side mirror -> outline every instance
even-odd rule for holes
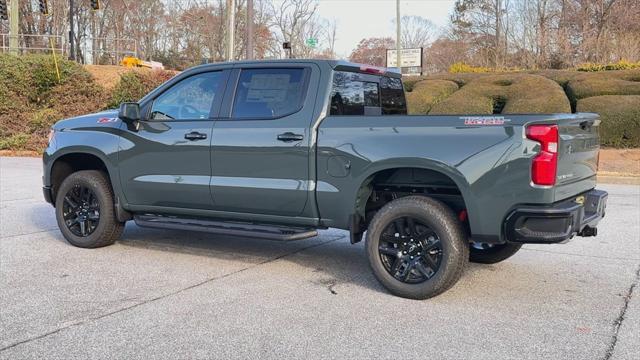
[[[118,116],[121,120],[127,123],[132,123],[140,120],[140,107],[138,103],[130,102],[125,102],[120,105]]]
[[[137,130],[138,126],[138,122],[141,118],[140,113],[140,107],[138,103],[130,102],[126,102],[121,104],[119,109],[118,116],[122,121],[126,123],[129,130]]]

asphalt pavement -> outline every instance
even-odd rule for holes
[[[0,158],[0,359],[168,358],[173,359],[212,358],[328,359],[332,358],[535,359],[640,359],[640,186],[603,184],[598,187],[609,191],[608,211],[596,238],[578,238],[564,245],[528,245],[507,261],[493,265],[470,265],[459,283],[446,293],[424,302],[393,297],[375,280],[367,264],[362,244],[350,245],[347,232],[336,230],[323,231],[314,239],[284,243],[189,232],[144,229],[129,223],[121,241],[112,246],[91,250],[76,248],[68,244],[57,229],[53,208],[43,200],[41,190],[41,160],[32,158]]]

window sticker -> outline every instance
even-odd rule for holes
[[[289,74],[254,74],[251,78],[248,89],[246,102],[265,102],[269,103],[278,102],[284,102],[289,88],[290,76]]]

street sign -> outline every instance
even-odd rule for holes
[[[411,76],[417,76],[422,75],[422,52],[423,48],[411,48],[409,49],[401,49],[400,56],[401,54],[401,71],[402,75]],[[386,66],[392,68],[397,68],[397,50],[393,49],[387,49]]]
[[[310,38],[306,39],[306,45],[312,48],[315,48],[317,46],[318,42],[317,38]]]
[[[401,49],[401,67],[422,67],[422,48],[412,48],[410,49]],[[393,49],[387,49],[387,67],[397,67],[397,50]]]

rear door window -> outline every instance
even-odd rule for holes
[[[243,69],[240,74],[234,100],[232,117],[240,119],[273,119],[289,115],[299,111],[302,107],[306,92],[305,69],[301,68],[275,68],[273,69]]]

